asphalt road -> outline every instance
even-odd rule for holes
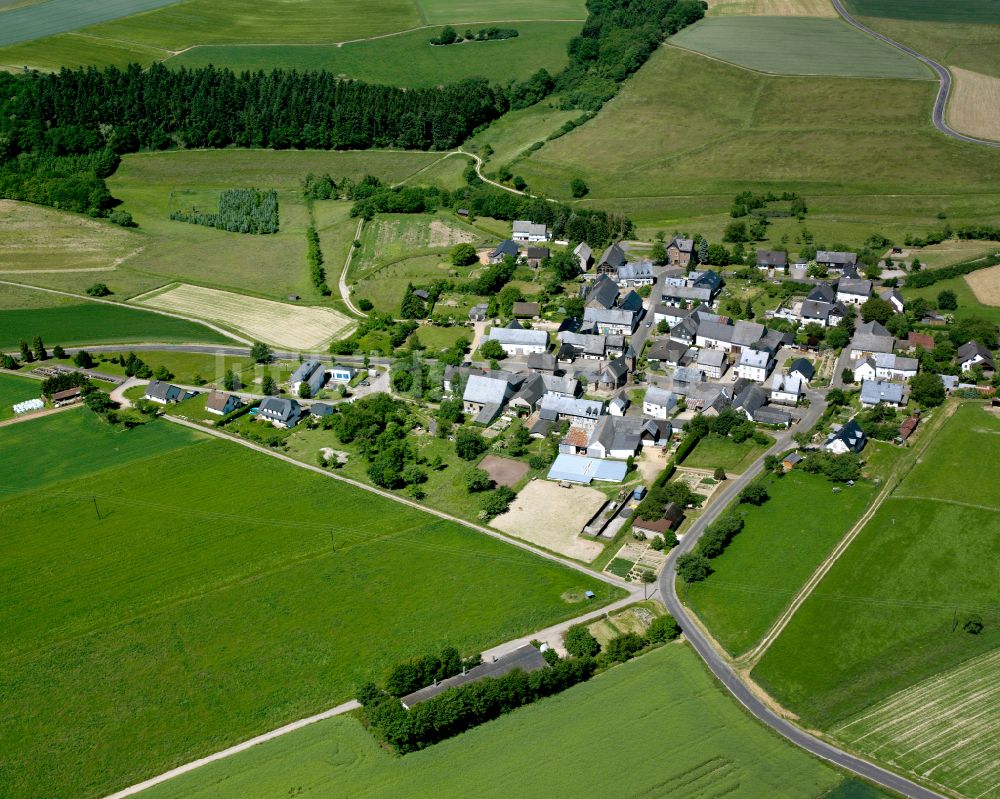
[[[964,142],[996,148],[1000,146],[1000,142],[985,140],[965,135],[951,128],[945,120],[945,112],[952,85],[951,75],[945,66],[890,38],[871,29],[854,18],[845,8],[841,0],[832,0],[833,4],[838,12],[845,21],[860,30],[910,55],[928,66],[937,74],[940,83],[932,114],[933,123],[937,129],[946,135]]]
[[[856,756],[850,754],[812,735],[777,714],[758,698],[733,670],[694,621],[676,593],[675,562],[679,556],[693,550],[706,527],[721,514],[741,490],[761,472],[765,455],[778,454],[789,447],[793,433],[814,426],[826,405],[819,392],[809,392],[810,406],[800,422],[793,429],[780,433],[775,444],[739,477],[729,480],[714,498],[708,509],[692,526],[681,542],[671,553],[660,575],[658,585],[661,596],[669,612],[675,617],[689,642],[716,677],[745,708],[760,721],[796,745],[812,754],[875,783],[913,799],[946,799],[942,795]]]

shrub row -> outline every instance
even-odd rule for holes
[[[307,243],[307,261],[310,272],[310,279],[316,289],[324,296],[328,296],[331,292],[326,282],[326,273],[323,266],[324,262],[318,234],[314,226],[309,226],[306,231]]]
[[[1000,253],[983,258],[933,270],[924,270],[917,272],[912,272],[907,276],[905,284],[906,288],[920,288],[932,285],[943,280],[962,276],[1000,263]]]

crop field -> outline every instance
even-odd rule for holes
[[[316,351],[333,338],[344,335],[353,323],[351,319],[329,308],[294,305],[196,286],[179,284],[133,299],[137,304],[178,313],[216,323],[245,334],[253,340],[295,350]]]
[[[796,16],[838,18],[838,16],[830,0],[709,0],[709,8],[707,16],[723,16],[727,15],[750,16]]]
[[[739,511],[745,520],[745,527],[720,556],[712,560],[713,573],[705,582],[688,586],[686,600],[719,642],[733,655],[742,654],[758,642],[788,605],[792,598],[838,542],[862,514],[877,492],[877,486],[865,481],[835,494],[831,483],[823,476],[794,471],[779,479],[769,478],[768,487],[771,499],[762,507],[740,506]]]
[[[751,439],[738,444],[725,437],[710,435],[699,441],[696,447],[684,460],[683,465],[687,467],[713,470],[721,466],[729,474],[740,474],[771,445],[758,445]]]
[[[937,211],[949,206],[949,219],[1000,222],[1000,152],[949,140],[932,128],[929,115],[936,88],[931,81],[777,77],[758,74],[668,46],[660,49],[592,121],[553,141],[518,163],[517,170],[537,192],[568,198],[570,178],[583,177],[592,192],[585,205],[624,211],[649,229],[686,229],[703,219],[714,223],[704,234],[721,236],[733,195],[744,189],[797,190],[809,199],[811,213],[805,225],[819,236],[819,214],[834,238],[847,220],[859,241],[886,220],[893,235],[940,227]],[[780,232],[797,233],[791,223]],[[855,110],[861,106],[868,111],[859,117]]]
[[[177,3],[179,0],[102,0],[80,3],[76,0],[50,0],[46,2],[12,8],[0,7],[0,46],[39,38],[147,11]]]
[[[19,468],[4,474],[0,503],[5,599],[0,615],[6,644],[0,658],[0,690],[5,698],[5,722],[0,739],[6,758],[0,788],[4,797],[100,796],[176,765],[344,701],[362,680],[380,676],[392,662],[451,643],[467,654],[577,614],[580,607],[565,599],[593,589],[603,601],[621,596],[618,590],[461,527],[240,447],[159,421],[127,433],[113,430],[83,408],[0,430],[0,448]]]
[[[40,381],[25,377],[21,377],[5,373],[0,373],[0,421],[14,416],[12,405],[31,399],[40,397]]]
[[[992,0],[953,0],[943,3],[938,0],[846,0],[846,4],[852,12],[867,16],[939,22],[973,23],[996,24],[996,3]]]
[[[833,734],[855,748],[925,780],[953,787],[964,795],[987,798],[998,796],[997,765],[1000,760],[1000,685],[1000,650],[995,650],[905,690],[835,729]]]
[[[322,722],[150,789],[148,799],[236,799],[252,799],[277,796],[320,797],[440,796],[478,794],[488,785],[490,795],[536,796],[543,784],[545,795],[559,798],[585,795],[701,797],[732,795],[747,799],[819,799],[843,782],[841,775],[758,726],[715,684],[694,653],[684,645],[668,645],[596,677],[590,681],[422,751],[399,758],[384,752],[355,718],[341,717]],[[669,749],[670,757],[650,755],[657,745]],[[629,746],[598,746],[597,741],[627,741]],[[559,760],[553,761],[551,747],[558,746]]]
[[[995,462],[1000,453],[1000,421],[977,404],[962,405],[944,425],[921,458],[791,620],[753,672],[759,684],[808,723],[830,730],[899,692],[1000,646],[1000,592],[995,573],[1000,550],[1000,489],[995,481],[982,480],[982,464]],[[978,636],[967,633],[961,625],[972,614],[981,614],[986,627]]]
[[[39,270],[83,270],[110,269],[136,251],[139,245],[132,233],[121,227],[86,217],[26,203],[0,199],[0,278],[5,273],[33,273]],[[100,274],[92,274],[92,280],[100,280]]]
[[[483,77],[496,83],[525,79],[542,67],[554,75],[567,64],[566,45],[569,39],[579,33],[580,22],[540,22],[536,23],[517,23],[518,38],[489,42],[466,42],[458,45],[435,47],[428,42],[434,30],[421,29],[396,36],[344,44],[282,46],[268,45],[225,45],[196,47],[168,60],[170,67],[197,67],[211,64],[236,71],[280,68],[304,71],[323,69],[344,77],[382,84],[422,88],[473,77]]]
[[[58,344],[65,346],[87,344],[144,342],[183,343],[233,343],[230,338],[197,323],[119,305],[93,302],[8,286],[3,286],[0,292],[0,348],[15,349],[22,340],[30,343],[34,336],[41,335],[48,348]]]
[[[1000,307],[1000,265],[968,274],[963,278],[972,290],[979,303],[990,306]]]
[[[1000,114],[997,110],[1000,106],[1000,78],[953,67],[951,69],[955,82],[955,89],[948,106],[948,119],[957,129],[970,135],[991,140],[1000,140]]]
[[[824,75],[931,80],[931,72],[915,59],[839,20],[794,16],[726,16],[706,19],[681,31],[669,39],[672,44],[757,71],[782,75]]]

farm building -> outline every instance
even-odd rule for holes
[[[613,243],[606,248],[597,263],[596,271],[598,275],[607,275],[611,277],[617,277],[619,268],[625,264],[627,259],[625,251],[617,244]]]
[[[838,282],[836,300],[845,304],[861,305],[872,296],[873,284],[871,280],[861,279],[843,279]]]
[[[82,398],[82,390],[79,386],[54,393],[51,398],[52,402],[55,407],[59,407],[70,404]]]
[[[890,353],[894,350],[895,340],[885,327],[875,320],[858,326],[849,345],[851,359],[859,359],[879,352]]]
[[[509,239],[503,241],[493,250],[489,253],[488,258],[490,264],[497,264],[503,261],[507,257],[517,258],[521,249],[515,241]]]
[[[642,533],[648,536],[662,535],[669,530],[676,531],[684,521],[684,510],[671,501],[664,510],[663,516],[659,519],[651,520],[636,519],[632,528],[634,532]]]
[[[235,410],[241,406],[242,402],[236,395],[218,391],[213,391],[209,395],[205,403],[205,410],[216,415],[223,416]]]
[[[518,301],[513,303],[512,310],[513,315],[518,318],[530,318],[539,316],[540,311],[540,307],[539,303],[535,302]]]
[[[619,286],[624,287],[651,286],[654,282],[653,266],[651,261],[646,260],[638,262],[626,263],[619,268],[617,278]]]
[[[605,275],[601,275],[584,294],[584,302],[585,308],[596,308],[609,309],[616,306],[620,292],[617,283]]]
[[[782,467],[785,472],[791,471],[797,465],[803,461],[804,457],[798,452],[792,452],[785,456],[782,461]]]
[[[536,268],[540,266],[543,260],[549,258],[550,254],[549,248],[545,247],[528,247],[526,253],[526,261],[529,266]]]
[[[556,359],[554,355],[547,352],[529,354],[527,361],[527,368],[533,372],[553,374],[556,368]]]
[[[473,374],[468,377],[463,396],[463,409],[466,414],[473,416],[476,423],[483,424],[488,424],[496,418],[512,395],[513,389],[508,380],[494,377]]]
[[[500,327],[493,327],[489,333],[483,337],[482,341],[496,341],[501,345],[508,356],[527,355],[546,352],[548,345],[548,336],[545,330],[530,330],[518,328]]]
[[[828,251],[817,251],[815,259],[817,265],[825,267],[829,269],[841,271],[847,268],[855,268],[857,261],[857,254],[852,252]]]
[[[726,357],[726,353],[721,350],[711,349],[703,349],[699,351],[697,359],[697,368],[704,373],[705,377],[709,379],[721,379],[728,367],[728,362]]]
[[[581,271],[587,272],[593,260],[593,252],[590,246],[585,242],[581,242],[573,251],[573,255],[579,260]]]
[[[557,421],[568,420],[570,424],[590,429],[594,427],[598,419],[603,415],[604,407],[603,403],[598,401],[572,398],[550,393],[546,393],[542,398],[540,404],[540,417],[550,421]]]
[[[546,479],[588,485],[593,481],[612,482],[620,483],[625,478],[627,471],[627,464],[620,461],[605,460],[563,453],[556,457]]]

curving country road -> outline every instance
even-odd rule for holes
[[[947,68],[938,62],[872,29],[860,22],[847,11],[841,0],[832,0],[834,7],[845,21],[856,28],[894,47],[924,63],[936,73],[939,79],[939,88],[932,114],[932,122],[938,130],[946,135],[964,142],[995,148],[1000,147],[1000,142],[981,139],[965,135],[951,128],[945,120],[945,113],[952,85],[952,78]]]
[[[778,436],[775,444],[740,476],[729,481],[713,499],[711,504],[692,526],[678,546],[673,549],[659,577],[658,586],[664,604],[677,621],[691,645],[719,681],[754,717],[797,746],[826,761],[912,799],[946,799],[942,795],[915,783],[904,777],[842,750],[802,729],[773,711],[744,683],[694,620],[676,592],[676,561],[679,556],[692,551],[707,526],[720,516],[740,491],[762,471],[765,456],[784,452],[790,445],[792,430],[787,430]],[[809,392],[810,406],[796,428],[803,430],[811,428],[819,418],[825,406],[822,396],[816,392]]]

